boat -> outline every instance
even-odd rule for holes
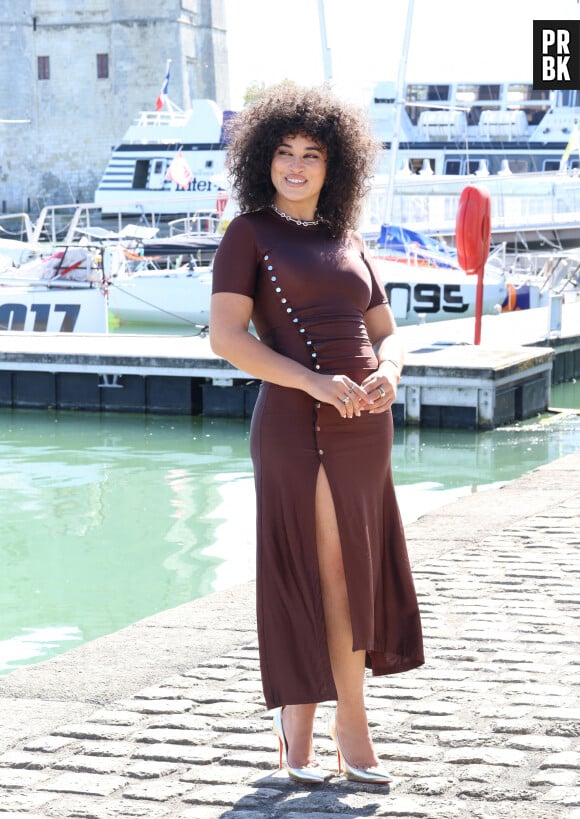
[[[369,107],[371,124],[382,145],[369,207],[377,235],[384,222],[398,224],[449,239],[453,234],[458,198],[466,183],[488,187],[492,196],[492,229],[494,241],[525,239],[526,247],[580,241],[580,133],[576,123],[580,118],[580,91],[535,91],[529,82],[484,83],[405,83],[400,100],[394,83],[384,82],[376,85]],[[153,226],[180,215],[204,215],[209,219],[221,217],[228,202],[229,188],[224,168],[228,138],[236,114],[232,111],[221,111],[213,100],[195,100],[186,112],[169,102],[164,110],[140,112],[113,152],[93,197],[104,218],[136,215]]]
[[[543,307],[549,307],[555,302],[570,304],[580,302],[580,253],[579,248],[506,254],[506,242],[493,251],[486,268],[487,272],[494,267],[498,271],[503,271],[507,292],[506,298],[502,304],[502,311],[526,310]]]
[[[117,252],[117,261],[106,264],[109,287],[109,311],[120,326],[170,327],[186,330],[202,330],[208,326],[212,283],[211,264],[222,234],[218,232],[181,234],[165,238],[150,237],[132,245],[129,259],[120,234],[117,249],[111,246],[104,255],[112,258]],[[427,235],[401,226],[384,225],[377,240],[373,235],[366,237],[370,252],[384,284],[398,325],[403,326],[475,316],[477,276],[466,274],[460,267],[455,249]],[[580,296],[580,255],[577,251],[509,254],[505,242],[492,250],[485,266],[483,282],[483,315],[546,306],[552,294],[557,293],[570,300]]]
[[[222,208],[224,201],[224,171],[228,130],[235,112],[222,111],[212,99],[196,99],[187,111],[183,111],[168,100],[164,110],[141,111],[113,151],[95,193],[93,202],[101,208],[103,216],[121,213],[130,215],[154,213],[158,215],[195,213],[201,211],[216,213]]]
[[[81,247],[58,247],[41,253],[34,247],[22,252],[28,260],[20,264],[11,261],[0,268],[0,331],[63,333],[106,333],[108,329],[108,314],[106,289],[101,270],[89,249]]]
[[[499,83],[463,81],[459,82],[406,82],[403,87],[403,99],[399,101],[395,82],[380,82],[375,86],[369,109],[372,126],[383,147],[378,173],[387,174],[394,170],[402,176],[470,176],[505,175],[580,169],[580,136],[577,123],[580,119],[580,90],[535,90],[530,82],[512,81]],[[391,147],[396,147],[396,168],[391,167]]]
[[[148,326],[160,329],[169,327],[198,332],[209,326],[209,317],[212,282],[212,274],[208,268],[198,268],[185,265],[174,269],[161,270],[155,269],[145,269],[130,275],[116,277],[110,281],[108,297],[109,311],[118,326]]]
[[[448,240],[453,239],[459,197],[466,184],[487,188],[492,200],[492,239],[493,243],[510,242],[514,251],[579,244],[580,234],[580,91],[535,91],[528,82],[480,83],[464,82],[456,83],[414,82],[395,87],[395,83],[380,83],[375,87],[370,106],[371,125],[383,144],[365,218],[367,232],[373,227],[377,235],[384,223],[395,223]]]
[[[120,325],[137,325],[168,326],[186,329],[193,327],[204,328],[208,326],[212,283],[211,264],[196,264],[199,243],[219,241],[220,236],[176,237],[145,242],[140,266],[136,269],[127,263],[109,283],[109,309]],[[382,241],[373,244],[371,252],[388,294],[397,322],[401,326],[475,315],[477,277],[466,275],[459,265],[454,251],[427,236],[392,227],[384,232]],[[504,275],[499,264],[493,264],[485,274],[483,309],[485,313],[499,312],[507,301],[508,292]],[[146,263],[147,253],[168,252],[169,256],[157,257],[153,268]],[[180,261],[179,266],[159,269],[160,261],[176,259]],[[189,260],[184,264],[183,257],[186,253]]]

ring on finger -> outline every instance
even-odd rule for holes
[[[347,395],[341,399],[342,403],[346,405],[346,404],[350,402],[350,396]]]
[[[351,385],[348,390],[349,394],[353,392],[354,390],[354,385]]]
[[[386,393],[382,385],[379,385],[379,386],[377,389],[381,398],[384,398],[386,394]]]

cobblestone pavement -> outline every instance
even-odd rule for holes
[[[428,661],[422,669],[388,678],[367,679],[367,701],[377,752],[395,779],[390,788],[350,783],[336,774],[326,785],[308,789],[289,781],[276,767],[278,755],[269,717],[262,704],[257,649],[251,630],[232,649],[91,712],[79,721],[65,719],[51,731],[9,743],[0,757],[0,817],[111,819],[118,817],[197,819],[257,819],[264,817],[303,819],[382,817],[473,818],[580,819],[580,454],[567,457],[564,469],[537,470],[522,484],[487,492],[476,508],[453,503],[445,515],[430,514],[410,531],[410,543],[417,542],[414,570],[423,616]],[[334,771],[336,758],[325,728],[331,704],[319,706],[316,743],[322,763]],[[512,505],[514,521],[488,534],[497,509]],[[458,537],[458,521],[472,523],[467,542]],[[530,507],[531,488],[537,502]]]

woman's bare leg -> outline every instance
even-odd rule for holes
[[[332,494],[325,471],[321,466],[318,476],[316,490],[316,530],[319,565],[329,653],[334,680],[338,695],[336,721],[341,747],[347,760],[355,767],[374,767],[378,762],[369,733],[364,698],[365,651],[352,651],[352,630],[340,538]]]
[[[288,746],[288,764],[295,768],[302,768],[315,761],[315,755],[313,749],[313,726],[316,709],[316,703],[312,704],[283,706],[282,719],[284,732]]]

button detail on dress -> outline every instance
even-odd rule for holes
[[[318,449],[319,455],[323,455],[324,454],[324,450],[323,449],[319,449],[319,451]]]
[[[289,304],[286,296],[282,295],[283,289],[279,284],[275,284],[274,291],[278,297],[280,304],[284,306],[284,310],[300,333],[304,335],[304,339],[311,351],[310,354],[315,370],[321,370],[320,364],[314,363],[317,358],[317,354],[314,350],[314,345],[312,341],[306,337],[307,333],[305,328],[300,326],[301,322],[298,315],[291,316],[295,311],[291,303]],[[278,282],[278,278],[273,264],[267,264],[266,269],[270,274],[270,281],[274,283]],[[265,262],[269,260],[269,254],[263,257]]]

